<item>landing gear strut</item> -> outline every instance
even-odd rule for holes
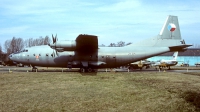
[[[32,68],[32,72],[37,72],[38,71],[38,67],[37,69],[34,65]]]

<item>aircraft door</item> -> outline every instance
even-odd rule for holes
[[[115,67],[116,65],[116,55],[106,55],[106,62],[109,67]]]

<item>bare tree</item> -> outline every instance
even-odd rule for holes
[[[16,38],[15,41],[15,45],[14,49],[15,47],[14,51],[16,52],[21,51],[24,47],[24,42],[22,38]]]
[[[29,47],[33,46],[33,38],[30,38],[24,41],[25,47]]]
[[[116,47],[116,44],[114,43],[110,43],[109,47]]]
[[[130,42],[125,45],[127,46],[131,44],[133,43]]]
[[[40,39],[36,39],[36,45],[44,45],[44,39],[41,35],[41,37],[38,38]]]
[[[126,46],[132,44],[131,42],[127,43],[127,45],[124,41],[120,41],[116,43],[110,43],[109,47],[121,47]]]
[[[106,47],[104,46],[106,45],[103,44],[99,45],[99,47]]]
[[[28,47],[34,46],[45,45],[49,44],[51,41],[51,40],[47,35],[44,39],[41,35],[40,37],[36,39],[30,38],[26,40],[25,41],[25,46]]]
[[[10,46],[11,44],[11,40],[6,40],[4,44],[5,52],[7,52],[7,54],[11,54],[12,53],[11,50]]]
[[[51,41],[51,40],[47,35],[44,39],[44,45],[48,45]]]
[[[117,44],[118,47],[122,47],[126,45],[124,41],[119,41]]]
[[[15,52],[21,51],[24,47],[24,42],[22,38],[16,38],[14,37],[10,40],[6,40],[4,44],[5,50],[6,50],[8,55]]]
[[[200,45],[198,44],[193,45],[194,48],[200,48]]]

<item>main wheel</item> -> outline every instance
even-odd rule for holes
[[[80,72],[84,73],[86,71],[84,70],[86,69],[82,68],[81,67]]]
[[[94,70],[92,68],[88,68],[87,70],[88,72],[92,72]]]

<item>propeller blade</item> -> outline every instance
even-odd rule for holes
[[[56,55],[59,56],[57,50],[56,51]]]
[[[53,53],[51,55],[52,57],[59,56],[59,54],[57,50],[53,50]]]
[[[53,49],[52,57],[55,57],[54,51]]]
[[[56,33],[55,39],[56,43],[58,40],[57,35]]]
[[[54,37],[52,33],[52,40],[54,44]]]
[[[52,33],[52,35],[53,45],[56,41],[56,39],[53,35]]]

